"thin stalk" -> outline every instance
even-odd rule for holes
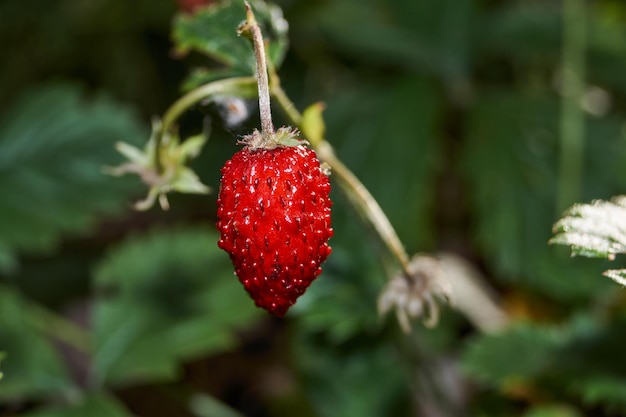
[[[159,133],[156,137],[155,152],[155,161],[158,173],[162,173],[162,165],[160,159],[160,150],[162,141],[165,133],[172,129],[178,118],[190,108],[208,97],[216,95],[229,95],[249,97],[254,95],[254,87],[257,85],[255,77],[234,77],[220,80],[208,83],[197,88],[189,92],[181,97],[170,106],[163,115],[162,122]]]
[[[270,138],[274,133],[274,128],[272,120],[270,98],[269,81],[264,43],[261,31],[250,5],[246,0],[245,4],[247,21],[243,28],[245,30],[249,30],[251,35],[254,48],[258,84],[259,106],[261,125],[261,132],[264,138]]]
[[[271,86],[271,92],[273,96],[277,101],[280,107],[283,112],[294,126],[300,126],[302,116],[294,104],[289,98],[281,87],[280,80],[276,72],[272,70],[270,74]],[[318,145],[315,143],[311,142],[313,147]]]
[[[391,223],[378,203],[361,181],[338,159],[334,153],[332,146],[325,140],[319,143],[315,148],[321,160],[327,163],[331,168],[332,172],[337,178],[342,187],[349,197],[366,217],[390,251],[398,261],[406,275],[410,275],[409,270],[409,257]]]
[[[170,130],[177,119],[191,107],[210,96],[217,95],[225,95],[252,96],[251,92],[257,83],[254,77],[236,77],[223,79],[205,84],[189,92],[181,97],[171,105],[163,115],[162,124],[162,132]]]
[[[584,155],[585,122],[583,111],[580,104],[584,94],[586,66],[585,61],[586,39],[586,19],[585,0],[564,0],[563,7],[563,43],[562,66],[562,93],[560,127],[560,165],[557,204],[558,215],[570,205],[581,198],[581,190]]]
[[[354,204],[366,217],[390,252],[399,263],[406,277],[410,277],[409,264],[409,257],[399,237],[381,207],[369,191],[361,182],[335,155],[332,147],[329,142],[323,140],[316,142],[311,142],[311,146],[316,150],[319,158],[330,166],[332,173],[344,191]],[[294,126],[300,126],[302,116],[285,93],[278,81],[272,79],[272,94],[281,108]]]
[[[63,342],[82,352],[87,353],[90,351],[90,346],[89,333],[69,320],[46,308],[34,303],[31,303],[28,310],[30,314],[30,319],[34,326],[47,335]]]

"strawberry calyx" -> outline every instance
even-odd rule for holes
[[[249,150],[270,149],[274,149],[278,147],[291,147],[305,145],[305,146],[309,144],[306,140],[299,138],[299,131],[295,128],[287,126],[283,126],[275,132],[267,133],[265,134],[255,129],[251,134],[245,135],[239,143],[244,144]]]

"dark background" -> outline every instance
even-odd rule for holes
[[[101,168],[122,162],[113,145],[120,140],[141,146],[148,140],[151,117],[162,114],[182,93],[185,77],[197,66],[220,66],[199,53],[178,54],[170,37],[172,18],[190,7],[170,1],[128,0],[3,0],[0,6],[0,350],[6,354],[0,365],[0,415],[5,416],[378,416],[626,416],[626,299],[619,285],[600,275],[610,264],[601,260],[569,258],[567,249],[548,246],[552,226],[567,206],[624,193],[626,185],[626,5],[622,0],[411,0],[278,1],[289,24],[290,47],[279,73],[285,90],[300,109],[318,100],[326,103],[327,138],[345,164],[356,173],[382,206],[409,253],[454,253],[466,259],[491,288],[511,324],[495,333],[483,333],[459,311],[444,306],[439,326],[428,330],[417,320],[410,335],[401,333],[393,314],[378,318],[375,302],[393,266],[375,233],[362,221],[336,186],[333,190],[333,252],[320,276],[285,319],[274,319],[254,307],[232,273],[227,256],[215,247],[215,195],[171,195],[171,211],[134,212],[129,206],[146,193],[136,179],[106,176]],[[251,117],[238,126],[226,126],[214,104],[195,105],[179,122],[182,137],[211,129],[211,140],[193,166],[203,182],[217,190],[220,167],[236,149],[236,138],[257,126],[256,106],[250,102]],[[562,68],[583,79],[582,94],[567,98],[572,88]],[[576,137],[583,141],[583,152],[576,157]],[[286,121],[276,109],[277,124]]]

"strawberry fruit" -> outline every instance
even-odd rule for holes
[[[330,223],[330,186],[328,178],[321,168],[315,152],[290,137],[283,141],[259,144],[254,144],[254,137],[261,135],[256,131],[248,140],[246,146],[235,154],[222,168],[221,184],[218,197],[217,228],[222,235],[217,245],[230,254],[237,276],[257,305],[267,310],[275,316],[283,316],[321,271],[321,265],[332,251],[327,242],[333,233]]]

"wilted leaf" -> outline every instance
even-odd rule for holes
[[[118,176],[126,174],[137,174],[149,189],[147,198],[134,204],[137,210],[146,210],[152,207],[157,198],[163,210],[168,210],[169,204],[166,194],[173,192],[205,194],[211,190],[202,183],[194,171],[187,166],[188,160],[197,157],[208,138],[203,134],[190,137],[182,143],[177,133],[161,132],[161,125],[160,121],[154,121],[153,124],[151,137],[142,150],[123,142],[117,142],[116,149],[127,158],[127,162],[115,167],[107,168],[106,172],[112,175]],[[157,142],[158,144],[159,165],[157,165]],[[161,135],[160,140],[156,139]]]
[[[202,228],[155,231],[145,236],[132,238],[112,251],[96,270],[96,288],[100,294],[94,312],[95,343],[94,366],[91,376],[98,382],[123,383],[171,378],[176,375],[180,361],[232,348],[237,342],[236,331],[251,324],[260,313],[234,275],[228,256],[217,247],[218,234]]]

